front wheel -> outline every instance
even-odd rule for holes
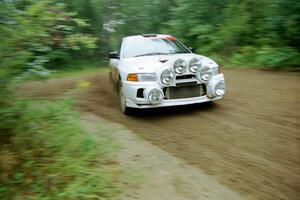
[[[127,115],[130,115],[131,113],[131,108],[127,107],[126,96],[124,92],[123,86],[122,86],[120,82],[119,87],[119,92],[120,104],[120,108],[123,113]]]

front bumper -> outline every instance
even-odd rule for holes
[[[127,99],[127,107],[136,108],[141,108],[139,109],[146,108],[156,108],[163,107],[176,106],[194,104],[206,102],[213,101],[223,98],[222,97],[210,98],[207,97],[209,96],[200,96],[202,97],[184,98],[180,99],[164,100],[159,104],[151,105],[153,104],[137,104],[129,99]]]
[[[123,81],[123,85],[124,91],[126,95],[126,105],[127,107],[143,109],[144,108],[156,108],[161,107],[176,106],[192,104],[214,101],[222,98],[224,96],[219,96],[215,95],[214,90],[215,85],[220,82],[225,82],[223,74],[220,74],[213,76],[211,80],[205,83],[207,91],[207,94],[203,96],[191,97],[191,98],[169,99],[164,99],[158,104],[151,104],[147,98],[141,98],[137,97],[137,93],[138,89],[142,88],[145,89],[151,89],[155,88],[163,90],[164,86],[156,82],[137,82]],[[205,82],[198,81],[199,84]]]

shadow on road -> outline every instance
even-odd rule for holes
[[[204,103],[188,105],[167,107],[158,108],[140,109],[134,109],[131,116],[133,117],[142,118],[153,118],[171,116],[177,115],[177,116],[190,114],[198,112],[212,110],[219,106],[218,105],[218,104],[211,102],[208,102]]]

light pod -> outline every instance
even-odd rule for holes
[[[163,97],[163,93],[160,89],[154,88],[153,89],[149,89],[148,91],[148,89],[144,90],[144,96],[147,97],[147,98],[151,104],[158,104],[162,102],[164,95]]]
[[[193,73],[198,73],[200,71],[202,64],[200,60],[196,58],[193,58],[189,63],[189,71]]]
[[[175,76],[174,72],[170,69],[165,69],[161,74],[161,82],[166,85],[168,85],[172,84],[175,80]]]
[[[201,68],[200,71],[200,77],[203,81],[207,81],[211,79],[213,74],[212,68],[207,66],[205,66]]]
[[[221,81],[217,83],[214,88],[214,92],[216,96],[222,96],[224,95],[226,90],[225,85],[226,84],[222,81]]]
[[[187,69],[187,65],[185,61],[181,59],[179,59],[175,61],[173,65],[173,68],[175,72],[176,73],[180,75],[185,73]]]

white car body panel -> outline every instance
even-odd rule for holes
[[[154,108],[159,107],[183,105],[214,101],[222,98],[222,96],[217,96],[214,91],[214,88],[217,83],[222,82],[225,84],[224,75],[221,73],[217,73],[219,67],[216,62],[204,56],[192,53],[188,53],[164,55],[159,55],[147,56],[124,58],[122,56],[122,47],[119,59],[110,59],[111,70],[114,77],[112,81],[120,81],[123,87],[124,93],[126,96],[126,106],[133,108]],[[205,84],[206,88],[207,94],[203,96],[187,98],[168,99],[164,99],[158,104],[151,104],[147,97],[142,97],[144,98],[137,97],[137,89],[142,88],[145,90],[149,90],[156,88],[162,91],[164,87],[175,87],[179,83],[190,82],[192,81],[197,82],[197,84]],[[187,63],[194,58],[198,58],[201,62],[203,66],[208,66],[212,69],[214,73],[212,77],[209,81],[205,81],[201,80],[200,75],[196,73],[196,77],[185,79],[176,80],[173,84],[167,86],[162,83],[160,79],[160,76],[163,70],[168,69],[173,69],[173,65],[176,60],[181,59]],[[155,73],[157,76],[157,81],[139,82],[127,81],[127,75],[131,73]],[[188,70],[182,75],[195,75]]]

